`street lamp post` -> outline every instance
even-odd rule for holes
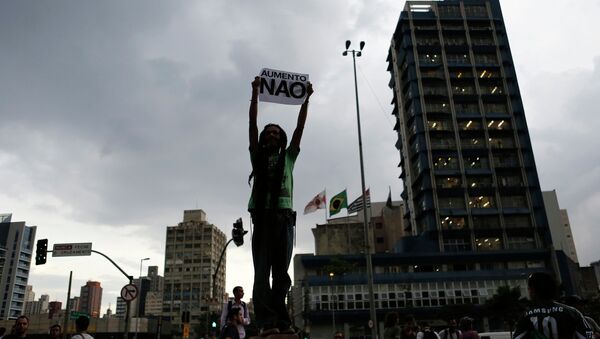
[[[142,292],[142,269],[143,261],[150,260],[150,258],[144,258],[140,260],[139,284],[137,300],[137,307],[136,315],[137,313],[136,322],[135,334],[134,339],[138,339],[139,323],[140,319],[140,312]]]
[[[332,320],[332,333],[335,333],[336,331],[335,314],[334,291],[333,280],[334,274],[335,273],[331,272],[329,274],[330,280],[331,296],[331,300]]]
[[[365,45],[364,41],[360,42],[358,51],[353,49],[349,50],[351,43],[350,39],[345,41],[346,50],[343,52],[343,56],[347,56],[348,52],[352,52],[355,90],[355,97],[357,117],[358,132],[359,152],[361,176],[362,194],[363,216],[364,239],[365,245],[365,255],[367,270],[367,275],[369,295],[370,316],[371,334],[371,339],[377,339],[377,322],[375,309],[375,305],[373,281],[373,272],[371,250],[369,238],[368,222],[367,217],[366,190],[364,170],[364,165],[362,147],[361,126],[360,119],[359,104],[356,69],[356,57],[360,57],[362,55],[362,51]]]

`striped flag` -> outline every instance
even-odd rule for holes
[[[349,214],[357,212],[363,209],[363,198],[364,197],[360,196],[350,204],[347,209]],[[366,202],[367,208],[371,208],[370,192],[370,188],[366,190],[365,195]]]

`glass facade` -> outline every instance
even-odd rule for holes
[[[500,251],[506,249],[548,248],[551,241],[522,103],[499,3],[495,0],[447,1],[408,2],[399,20],[392,42],[388,59],[391,76],[390,86],[394,93],[394,114],[397,120],[395,129],[398,134],[397,146],[400,152],[407,222],[411,225],[410,230],[415,237],[426,235],[435,250],[442,252],[467,248],[471,251]],[[455,246],[456,238],[445,239],[446,235],[443,231],[453,229],[469,230],[459,238],[469,246]],[[480,242],[476,229],[496,230],[496,242]],[[520,228],[528,241],[512,239],[506,229]]]

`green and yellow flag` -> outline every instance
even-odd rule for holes
[[[330,216],[332,216],[340,212],[342,208],[347,208],[347,197],[346,190],[345,190],[332,197],[330,201],[329,208]]]

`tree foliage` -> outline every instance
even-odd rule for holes
[[[499,286],[495,294],[486,302],[486,306],[489,316],[503,320],[512,334],[514,326],[526,308],[527,300],[521,297],[520,287]]]

